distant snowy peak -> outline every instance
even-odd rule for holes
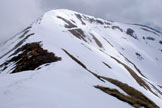
[[[2,104],[0,101],[0,107],[6,108],[13,107],[21,107],[26,106],[32,108],[43,106],[53,105],[51,107],[70,108],[81,108],[86,106],[87,108],[99,106],[103,108],[112,107],[119,107],[130,108],[130,106],[137,108],[143,107],[148,108],[157,108],[162,107],[162,91],[161,80],[162,66],[161,68],[162,60],[162,33],[148,26],[135,24],[125,24],[106,20],[64,9],[60,9],[58,10],[53,10],[46,13],[34,23],[4,43],[4,44],[0,49],[0,86],[0,99],[3,99]],[[20,105],[20,98],[22,95],[27,97],[22,100]],[[26,95],[29,90],[32,95],[26,96]],[[42,90],[49,93],[45,95]],[[51,97],[45,100],[44,97]],[[7,100],[7,105],[3,103]],[[12,96],[12,100],[8,101]],[[108,102],[111,102],[110,107]],[[39,95],[41,98],[37,99]],[[54,103],[51,99],[56,101]],[[43,100],[43,102],[38,102]]]

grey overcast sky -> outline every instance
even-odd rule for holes
[[[152,24],[158,26],[158,27],[162,27],[162,0],[1,0],[0,3],[0,43],[4,41],[12,36],[30,24],[34,21],[45,12],[49,10],[62,8],[69,9],[98,17],[99,17],[110,20],[128,23]]]

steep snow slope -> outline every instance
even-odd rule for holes
[[[68,10],[60,9],[62,10],[54,10],[46,13],[33,24],[4,43],[4,44],[0,49],[1,53],[0,54],[0,108],[42,108],[46,107],[67,108],[89,108],[91,107],[96,108],[100,107],[103,108],[112,107],[116,108],[120,107],[124,108],[135,107],[142,107],[151,108],[162,107],[162,87],[154,82],[159,81],[159,85],[162,82],[154,79],[156,78],[160,79],[160,74],[162,71],[162,34],[154,29],[141,25],[131,25],[114,22],[101,19]]]

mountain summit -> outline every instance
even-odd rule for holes
[[[161,82],[159,81],[162,70],[162,33],[148,26],[136,24],[125,24],[106,20],[64,9],[60,9],[58,10],[53,10],[46,13],[31,25],[4,43],[0,50],[0,108],[78,108],[143,108],[158,108],[162,107],[162,86],[160,86]]]

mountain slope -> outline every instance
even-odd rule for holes
[[[46,13],[33,24],[4,43],[4,44],[0,49],[1,53],[0,58],[0,68],[1,72],[0,77],[0,107],[6,108],[13,107],[33,108],[37,107],[41,108],[48,107],[54,107],[61,108],[65,107],[72,108],[87,108],[92,107],[96,108],[100,107],[104,108],[109,107],[123,107],[127,108],[132,107],[137,107],[155,108],[162,107],[162,87],[154,82],[156,78],[160,78],[160,74],[162,71],[161,63],[162,65],[162,34],[154,29],[141,25],[131,25],[114,22],[101,19],[68,10],[60,9],[62,10],[54,10]]]

